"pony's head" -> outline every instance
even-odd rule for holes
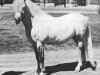
[[[24,12],[24,10],[23,10],[25,6],[25,1],[27,0],[14,0],[13,4],[14,6],[13,5],[14,9],[15,17],[14,15],[15,19],[15,23],[18,24],[20,23],[22,15]]]

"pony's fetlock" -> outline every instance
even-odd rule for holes
[[[80,71],[80,67],[76,67],[74,71],[76,73]]]
[[[35,74],[36,75],[45,75],[45,73],[39,69],[38,69]]]
[[[45,73],[41,72],[40,75],[45,75]]]
[[[78,64],[77,67],[76,67],[74,72],[77,73],[75,72],[79,72],[82,65],[83,64]]]
[[[82,63],[82,67],[85,68],[86,68],[86,61],[83,61]]]

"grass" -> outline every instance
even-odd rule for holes
[[[27,38],[26,37],[24,27],[22,23],[21,23],[18,25],[17,26],[14,22],[14,13],[10,13],[4,12],[6,13],[2,13],[0,14],[4,17],[2,18],[4,19],[0,20],[0,54],[9,54],[13,53],[28,52],[34,52],[32,48],[30,43],[29,43]],[[92,32],[92,37],[93,47],[98,48],[100,48],[100,24],[99,19],[100,21],[100,16],[95,14],[83,14],[89,17],[90,19],[89,24],[91,28]],[[56,46],[47,45],[49,46],[46,45],[45,49],[49,51],[49,50],[53,50],[62,49],[64,50],[68,48],[75,48],[76,45],[75,44],[73,41],[74,40],[70,40],[69,42],[58,47]],[[53,13],[50,15],[55,16],[60,16],[65,15],[60,13],[57,14]]]

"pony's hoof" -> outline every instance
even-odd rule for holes
[[[96,70],[96,66],[91,68],[93,69],[91,70],[95,71]]]
[[[36,73],[35,71],[35,75],[46,75],[42,72],[40,73]]]
[[[97,67],[97,62],[95,62],[95,66],[93,67],[92,65],[92,70],[95,71]]]
[[[80,67],[86,68],[86,61],[84,61],[83,63],[82,61],[82,66]]]
[[[81,69],[77,68],[73,71],[76,73],[80,71],[80,70]]]
[[[42,71],[40,74],[41,75],[45,75]]]

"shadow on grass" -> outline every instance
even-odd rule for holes
[[[62,71],[74,71],[78,63],[79,62],[73,62],[69,63],[64,63],[56,65],[51,66],[47,66],[45,67],[45,71],[46,75],[50,75],[50,74]],[[19,75],[25,73],[25,71],[9,71],[2,74],[3,75]],[[92,68],[92,67],[89,61],[87,61],[85,66],[84,67],[82,66],[80,70],[80,71],[84,71],[83,70],[88,68]]]
[[[24,72],[18,71],[9,71],[2,74],[3,75],[19,75],[25,73],[25,70]]]
[[[51,75],[50,74],[62,71],[74,71],[78,63],[79,62],[72,62],[70,63],[65,63],[51,66],[46,66],[45,68],[45,72],[47,75]],[[88,62],[87,60],[86,65],[85,67],[82,66],[80,71],[83,71],[84,69],[91,68],[92,67],[89,61]]]

